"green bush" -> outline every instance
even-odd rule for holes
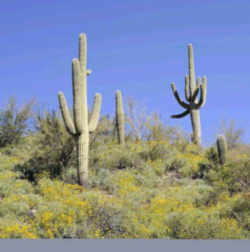
[[[0,148],[6,147],[8,145],[12,144],[14,145],[20,142],[22,139],[27,133],[28,125],[28,121],[30,118],[32,114],[32,109],[34,104],[34,100],[31,101],[26,104],[20,109],[17,108],[16,102],[15,98],[11,98],[6,108],[0,111]]]
[[[36,151],[33,154],[30,159],[23,163],[16,166],[15,170],[22,173],[22,178],[25,178],[32,182],[36,182],[40,174],[46,173],[52,178],[62,177],[64,172],[70,164],[73,158],[74,143],[74,139],[67,133],[62,120],[60,116],[54,111],[50,112],[46,111],[43,115],[38,114],[36,118],[36,133],[34,142]]]

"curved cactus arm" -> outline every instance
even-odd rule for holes
[[[174,83],[171,83],[171,86],[173,94],[175,97],[177,101],[183,108],[188,109],[190,108],[190,105],[181,100],[181,97],[180,99],[177,89],[176,91],[176,87]]]
[[[207,80],[205,76],[202,79],[202,83],[203,83],[200,88],[201,92],[200,99],[198,103],[197,105],[196,103],[196,107],[195,105],[196,109],[202,108],[201,107],[205,104],[206,100],[206,90]]]
[[[188,110],[184,111],[184,112],[180,114],[172,115],[171,118],[176,118],[177,119],[182,118],[189,114],[189,112],[191,111]]]
[[[99,120],[101,107],[102,97],[100,93],[96,93],[94,100],[93,110],[92,113],[89,123],[89,132],[93,132],[96,128]]]
[[[189,77],[187,74],[185,77],[185,97],[187,101],[190,101],[189,84]]]
[[[58,96],[60,107],[60,108],[64,122],[65,126],[67,130],[71,135],[75,135],[76,134],[76,130],[72,120],[70,114],[67,104],[66,100],[63,93],[59,91]]]
[[[197,97],[201,86],[200,85],[198,86],[197,87],[191,99],[191,102],[194,102],[195,101]]]

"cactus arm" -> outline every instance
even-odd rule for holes
[[[201,86],[200,85],[198,86],[197,87],[191,99],[192,104],[196,99],[197,97]]]
[[[190,112],[191,111],[188,110],[184,111],[184,112],[180,114],[172,115],[171,118],[176,118],[177,119],[182,118],[189,114]]]
[[[65,126],[67,130],[71,135],[75,135],[76,134],[76,130],[72,120],[70,114],[67,104],[66,100],[63,93],[59,91],[58,96],[60,108],[65,125]]]
[[[181,118],[189,114],[190,114],[191,121],[193,132],[192,142],[198,145],[201,145],[201,128],[200,121],[199,108],[204,105],[206,96],[206,79],[203,79],[203,83],[202,87],[200,83],[202,81],[198,77],[196,81],[195,73],[194,60],[193,49],[192,44],[188,44],[188,75],[185,76],[185,96],[188,104],[184,103],[180,98],[174,84],[171,85],[174,95],[180,105],[187,109],[180,114],[170,116],[173,118]],[[201,93],[200,100],[198,101],[197,97],[200,91]]]
[[[88,121],[87,86],[87,77],[91,72],[91,70],[87,70],[86,66],[87,64],[87,40],[85,34],[80,34],[79,39],[79,59],[72,59],[72,73],[73,95],[73,121],[71,118],[63,93],[58,94],[60,106],[64,121],[67,129],[74,137],[76,141],[77,153],[77,163],[78,179],[78,183],[83,186],[88,186],[88,164],[89,142],[89,126]],[[101,100],[101,95],[97,94],[95,98],[93,113],[90,120],[90,130],[94,130],[97,126],[99,116]]]
[[[196,103],[196,107],[195,105],[196,109],[202,108],[201,107],[203,106],[204,106],[204,105],[206,101],[206,90],[207,80],[205,76],[202,79],[203,84],[202,84],[200,88],[201,92],[200,99],[198,103],[197,105]]]
[[[201,84],[201,78],[199,77],[197,77],[196,82],[196,87],[199,87]]]
[[[89,123],[89,132],[93,132],[97,127],[97,126],[99,119],[101,107],[102,98],[101,94],[97,93],[96,94],[94,100],[93,110],[92,113]]]
[[[81,33],[79,36],[79,55],[80,67],[82,71],[86,71],[86,75],[89,76],[92,72],[91,70],[87,69],[86,70],[87,62],[87,40],[86,35],[85,33]]]
[[[199,76],[196,81],[196,85],[195,90],[190,100],[191,103],[193,103],[197,101],[197,99],[196,99],[198,95],[201,84],[201,82],[200,84],[201,80]]]
[[[187,74],[185,77],[185,97],[187,101],[190,101],[189,86],[189,78]]]
[[[180,99],[182,98],[180,98],[177,89],[176,91],[176,87],[174,83],[171,83],[171,86],[173,94],[175,97],[177,101],[183,108],[187,109],[191,106]]]
[[[76,129],[78,133],[82,133],[83,127],[83,98],[82,100],[83,87],[81,81],[82,83],[82,74],[80,70],[80,64],[78,59],[73,59],[72,62],[72,74],[73,94],[73,100],[74,100],[73,104],[74,120]]]

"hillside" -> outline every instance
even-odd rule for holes
[[[171,128],[161,123],[156,116],[145,123],[145,134],[141,139],[137,139],[134,129],[127,130],[124,145],[118,144],[114,121],[110,116],[102,116],[97,129],[90,139],[89,176],[89,187],[85,188],[77,184],[77,169],[74,143],[71,136],[67,133],[60,116],[56,112],[42,112],[35,119],[35,129],[27,131],[25,127],[20,135],[13,128],[5,126],[9,133],[15,136],[12,143],[2,144],[0,152],[0,238],[151,238],[184,239],[250,239],[250,190],[250,149],[248,145],[240,144],[229,147],[225,164],[220,164],[216,145],[206,148],[197,147],[176,128]],[[4,127],[2,123],[1,131]]]

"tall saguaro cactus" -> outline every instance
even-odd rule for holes
[[[217,142],[216,140],[217,145],[217,149],[218,153],[219,161],[221,165],[224,165],[226,161],[227,147],[227,145],[225,137],[223,135],[219,135],[217,138]]]
[[[192,142],[198,145],[201,145],[201,128],[199,110],[205,103],[206,99],[206,90],[207,80],[205,76],[202,79],[202,85],[200,78],[197,78],[197,81],[196,81],[194,65],[194,61],[192,44],[188,44],[188,62],[189,74],[185,76],[185,95],[187,102],[182,101],[177,91],[174,83],[171,84],[172,91],[177,101],[182,107],[186,109],[183,113],[170,116],[173,118],[182,118],[187,115],[190,114],[193,132],[192,135]],[[198,102],[197,97],[200,90],[200,98]]]
[[[101,94],[98,93],[95,95],[94,106],[92,114],[90,120],[88,120],[87,92],[87,76],[92,72],[87,69],[87,44],[86,35],[82,33],[79,37],[79,59],[72,59],[72,73],[73,95],[73,121],[72,119],[63,93],[61,92],[58,93],[59,102],[61,111],[67,131],[75,138],[77,147],[78,175],[78,181],[80,185],[87,187],[88,183],[88,162],[89,140],[89,133],[93,132],[96,128],[98,123],[101,105]]]
[[[122,99],[122,95],[120,90],[117,90],[116,93],[116,128],[118,137],[118,141],[120,145],[124,145],[125,143],[125,137],[124,120],[124,113]]]

